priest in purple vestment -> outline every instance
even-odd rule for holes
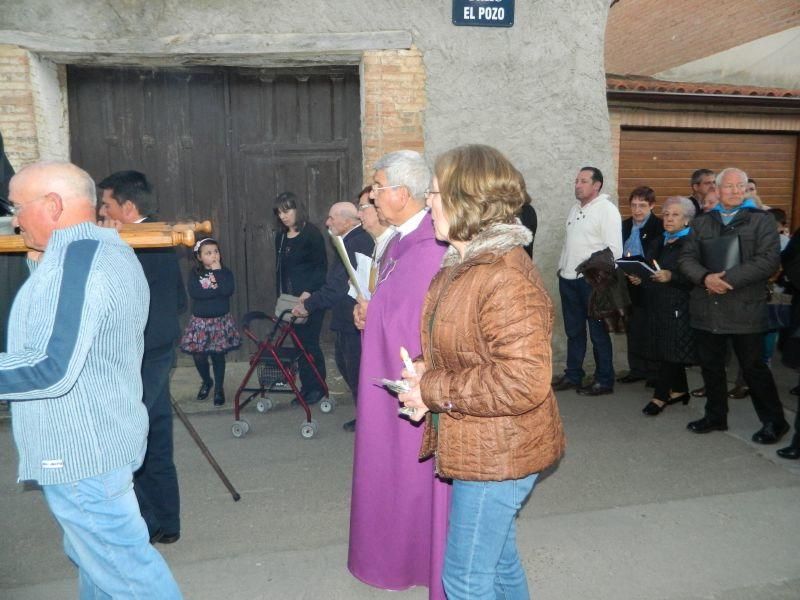
[[[400,379],[403,364],[399,354],[401,345],[414,357],[421,353],[420,328],[421,310],[430,281],[439,269],[446,246],[436,241],[430,215],[425,208],[424,196],[432,175],[421,155],[411,151],[400,151],[385,155],[376,163],[372,193],[380,218],[395,226],[397,232],[381,258],[375,291],[369,303],[361,302],[356,311],[356,322],[364,325],[356,424],[348,567],[357,578],[370,585],[388,590],[401,590],[420,585],[428,587],[430,599],[445,599],[441,578],[447,530],[450,484],[435,475],[433,461],[418,458],[424,428],[398,413],[397,397],[375,383],[376,378]]]

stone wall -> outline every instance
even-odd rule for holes
[[[2,134],[6,153],[15,170],[26,164],[39,160],[39,153],[32,87],[30,79],[30,64],[27,51],[12,46],[0,45],[0,130]]]

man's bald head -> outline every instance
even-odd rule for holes
[[[326,226],[336,235],[342,236],[360,223],[356,206],[350,202],[337,202],[331,206],[328,217],[326,221]]]
[[[19,227],[28,246],[40,250],[44,249],[53,231],[57,229],[63,229],[82,222],[95,222],[96,191],[94,181],[86,172],[72,163],[48,161],[35,163],[20,170],[11,180],[9,187],[9,197],[15,209],[14,225]]]

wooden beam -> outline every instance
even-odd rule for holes
[[[95,64],[151,64],[184,66],[198,64],[263,65],[276,61],[281,65],[301,63],[322,64],[330,60],[357,63],[364,50],[409,49],[412,44],[412,34],[407,31],[376,31],[345,33],[261,34],[220,34],[206,35],[182,34],[159,38],[80,39],[9,30],[0,30],[0,44],[10,44],[29,50],[58,63],[74,64],[88,62]]]

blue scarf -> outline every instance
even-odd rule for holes
[[[626,256],[642,256],[644,253],[641,242],[640,231],[646,224],[651,216],[649,215],[639,224],[632,220],[632,227],[631,232],[627,240],[625,240],[623,248],[623,254]]]
[[[717,211],[722,218],[722,222],[726,225],[730,223],[736,213],[742,208],[754,208],[758,211],[758,205],[749,198],[748,198],[739,205],[726,211],[721,202],[711,209],[713,211]]]
[[[691,229],[688,225],[682,229],[678,231],[673,233],[666,231],[663,232],[665,245],[672,240],[687,236],[690,233]]]

